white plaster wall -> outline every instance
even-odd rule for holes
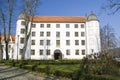
[[[36,24],[36,28],[31,28],[33,29],[31,30],[36,32],[36,36],[34,37],[30,37],[29,42],[28,40],[28,45],[26,55],[26,59],[54,59],[54,52],[57,48],[58,49],[62,52],[63,56],[62,59],[81,59],[87,55],[81,55],[81,50],[84,49],[86,50],[86,54],[90,54],[91,53],[91,49],[94,49],[94,52],[99,52],[100,50],[100,40],[99,31],[100,33],[99,28],[99,22],[97,21],[91,21],[93,22],[89,21],[91,22],[81,23],[34,23]],[[20,29],[25,27],[21,25],[21,21],[23,20],[18,20],[17,23],[16,34],[15,48],[14,59],[17,59],[17,53],[18,55],[18,59],[21,59],[21,55],[19,55],[19,51],[20,47],[21,49],[23,48],[23,44],[20,44],[20,38],[25,36],[22,34],[20,34]],[[51,40],[51,42],[50,46],[44,45],[45,46],[40,46],[40,42],[41,38],[43,40],[47,40],[47,39]],[[61,44],[60,43],[60,47],[56,47],[56,39],[59,39]],[[39,55],[39,50],[42,49],[44,50],[44,55]],[[49,31],[51,32],[51,36],[50,37],[46,37],[46,32]],[[31,49],[35,49],[35,55],[31,55],[30,52]],[[50,55],[46,55],[45,49],[50,49]],[[56,38],[56,32],[59,31],[60,33],[60,38]],[[85,44],[87,45],[83,46],[81,44],[81,40],[85,40],[86,43]],[[40,31],[44,31],[44,37],[40,37]],[[70,46],[66,46],[66,40],[70,40]],[[75,40],[79,40],[79,46],[75,46]],[[75,32],[79,32],[79,37],[75,37],[74,34]],[[66,50],[69,49],[70,49],[70,55],[66,55]],[[75,55],[75,50],[78,49],[79,49],[79,55]],[[69,31],[70,33],[70,37],[66,37],[66,32]],[[35,45],[31,45],[31,40],[35,39],[33,40],[35,40]],[[81,32],[85,32],[85,37],[81,37]],[[74,28],[74,24],[78,24],[79,26],[78,28]],[[44,24],[44,28],[40,28],[40,24]],[[51,24],[51,27],[49,28],[45,27],[48,25],[46,24]],[[60,28],[56,28],[56,24],[60,24]],[[70,28],[66,28],[66,24],[69,24],[70,26]],[[85,28],[81,28],[81,24],[84,24],[85,26]],[[19,43],[19,44],[18,49],[17,47],[17,43]],[[18,37],[17,35],[19,35],[19,42],[18,41]],[[90,42],[91,41],[93,42]]]
[[[100,50],[100,35],[99,22],[97,21],[88,21],[87,23],[86,21],[86,25],[87,37],[87,53],[89,54],[98,53]],[[93,53],[92,51],[93,48]]]

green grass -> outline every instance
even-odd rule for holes
[[[59,70],[63,70],[74,71],[78,69],[79,69],[80,64],[79,66],[79,64],[75,64],[73,65],[49,65],[52,69]]]

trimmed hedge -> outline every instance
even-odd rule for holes
[[[98,75],[83,75],[81,79],[82,80],[115,80],[109,77]]]
[[[53,75],[60,77],[58,76],[70,78],[73,80],[78,80],[79,77],[80,76],[81,77],[80,80],[113,80],[113,79],[108,77],[102,76],[99,75],[107,75],[108,72],[106,71],[108,71],[112,70],[116,72],[116,71],[119,68],[112,67],[112,69],[110,68],[105,68],[107,66],[107,65],[106,63],[105,67],[103,66],[105,65],[100,66],[101,64],[102,63],[98,60],[88,60],[88,62],[86,63],[85,61],[83,64],[82,60],[62,60],[58,61],[52,60],[23,60],[25,61],[20,60],[20,61],[11,60],[9,61],[4,61],[5,64],[10,66],[17,67],[24,69],[26,69],[32,71],[42,72],[48,74],[46,75],[51,74],[55,74]],[[83,67],[83,68],[81,67],[82,71],[84,71],[85,73],[85,74],[78,74],[77,73],[77,68],[79,71],[80,67],[78,69],[78,66],[80,66],[82,65]],[[113,62],[119,66],[120,64],[120,62]],[[85,72],[86,69],[87,70],[89,70],[87,71],[90,73]],[[77,67],[75,67],[75,66],[77,63]],[[112,71],[111,71],[112,73],[113,75],[114,73]],[[106,73],[107,74],[102,74],[104,73],[106,72]],[[92,74],[93,75],[88,75],[88,74]],[[105,71],[105,72],[101,72],[101,71]],[[71,68],[68,67],[71,66]],[[88,65],[87,67],[86,64]],[[85,69],[83,69],[84,67]],[[115,70],[113,70],[114,68]],[[77,75],[78,77],[76,77]],[[73,69],[74,68],[76,69]]]

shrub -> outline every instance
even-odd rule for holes
[[[43,66],[37,66],[36,68],[35,66],[35,71],[41,72],[45,72],[45,67]]]
[[[55,76],[59,76],[64,77],[71,78],[71,77],[73,73],[73,72],[65,70],[56,70],[54,73]]]
[[[31,70],[32,70],[32,65],[24,65],[22,68],[24,69]]]
[[[45,72],[48,76],[50,73],[50,66],[48,64],[45,68]]]
[[[81,80],[115,80],[109,77],[98,75],[83,75],[81,78]]]

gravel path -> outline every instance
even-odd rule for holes
[[[0,80],[58,80],[58,79],[46,77],[44,78],[31,73],[29,71],[18,69],[5,66],[0,64]]]

